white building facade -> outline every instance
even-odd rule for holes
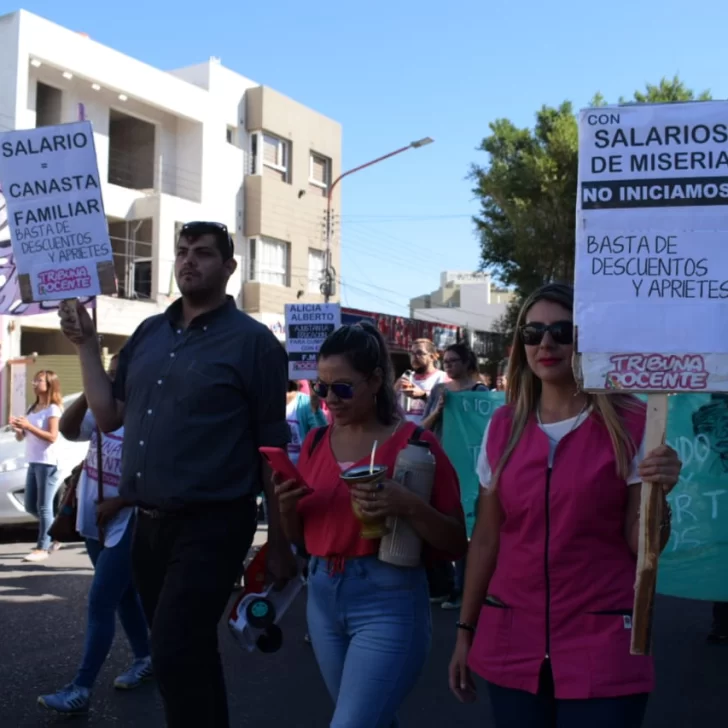
[[[437,321],[454,325],[474,331],[493,332],[496,321],[504,315],[513,296],[512,292],[495,287],[489,273],[464,271],[443,271],[440,276],[440,287],[431,293],[410,299],[410,314],[412,318],[427,321]]]
[[[0,131],[55,125],[84,118],[92,122],[106,215],[108,220],[119,290],[116,297],[101,297],[98,302],[99,328],[111,348],[117,348],[144,318],[162,311],[177,295],[173,274],[174,248],[180,225],[191,220],[212,220],[226,224],[234,238],[239,266],[229,290],[243,309],[275,329],[281,326],[284,302],[322,302],[319,287],[323,263],[323,227],[327,187],[340,172],[341,128],[337,123],[268,88],[229,70],[214,58],[199,65],[168,72],[150,66],[74,32],[23,10],[0,17]],[[72,353],[59,333],[56,314],[2,320],[0,373],[7,359],[35,351],[52,354]],[[338,240],[333,241],[332,264],[340,271]],[[337,190],[333,205],[341,211]]]

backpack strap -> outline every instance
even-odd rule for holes
[[[416,442],[420,440],[425,431],[421,426],[417,426],[410,437],[408,441],[414,441]]]
[[[309,448],[309,456],[311,456],[325,435],[327,431],[329,426],[327,425],[315,429]]]

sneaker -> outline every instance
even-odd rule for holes
[[[114,680],[114,688],[121,690],[131,690],[137,688],[144,682],[150,679],[153,673],[152,666],[151,657],[136,659],[128,669]]]
[[[462,604],[462,600],[460,596],[452,595],[445,601],[440,605],[443,610],[455,610],[460,609]]]
[[[49,552],[52,553],[59,551],[63,547],[62,543],[57,541],[53,541],[50,547]]]
[[[40,562],[45,560],[49,558],[49,551],[40,549],[35,549],[29,554],[23,558],[23,562]]]
[[[430,597],[430,603],[434,605],[435,604],[442,604],[446,601],[448,600],[448,595],[444,594],[445,595],[431,596]]]
[[[37,701],[39,705],[48,710],[58,713],[68,715],[73,715],[82,714],[88,712],[90,701],[90,690],[86,688],[71,683],[55,693],[46,695],[39,696]]]

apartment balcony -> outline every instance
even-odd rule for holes
[[[153,233],[153,220],[149,218],[138,220],[109,220],[108,224],[117,284],[117,298],[145,302],[153,302],[153,282],[154,266],[152,237]]]
[[[167,165],[161,157],[145,154],[144,150],[128,151],[109,149],[107,182],[113,188],[121,188],[120,194],[135,200],[139,195],[150,196],[164,194],[200,204],[202,197],[202,176],[189,170],[183,170],[171,164]]]

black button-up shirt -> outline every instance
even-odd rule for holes
[[[170,306],[165,313],[149,318],[140,325],[120,353],[114,388],[114,397],[124,402],[125,441],[123,450],[120,494],[133,502],[147,506],[173,510],[192,503],[231,500],[261,491],[259,446],[284,447],[290,438],[286,421],[287,357],[285,350],[268,328],[237,309],[231,297],[222,307],[194,319],[185,330],[181,324],[181,299]]]

